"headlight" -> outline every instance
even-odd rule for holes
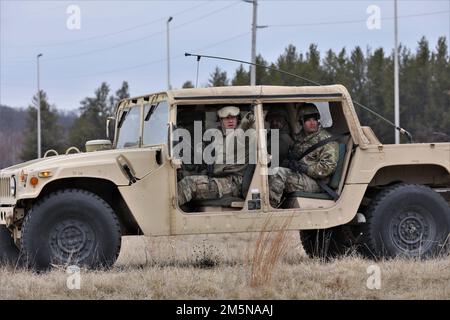
[[[16,181],[14,176],[13,175],[10,179],[10,190],[11,196],[15,197],[16,195]]]

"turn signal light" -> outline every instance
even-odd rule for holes
[[[30,180],[30,184],[33,186],[36,186],[38,184],[39,180],[38,178],[34,176],[34,178],[33,176]]]
[[[43,178],[47,178],[52,176],[52,175],[51,171],[43,171],[39,172],[39,177]]]

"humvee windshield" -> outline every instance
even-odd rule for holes
[[[167,101],[163,100],[158,102],[141,104],[134,105],[123,109],[118,118],[118,132],[116,148],[118,149],[127,148],[134,148],[142,146],[140,145],[146,146],[162,144],[166,143],[167,139],[168,105]],[[141,124],[143,120],[143,133],[141,138]],[[141,119],[141,113],[143,107],[143,119]]]
[[[168,105],[167,101],[161,101],[154,104],[144,104],[144,116],[143,139],[143,145],[153,145],[162,144],[166,143],[167,139],[167,124],[169,115],[168,112]]]
[[[119,117],[117,143],[116,147],[117,149],[137,147],[139,146],[140,132],[140,124],[141,106],[137,105],[132,107],[123,109]]]

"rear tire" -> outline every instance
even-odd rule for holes
[[[4,225],[0,225],[0,266],[11,265],[17,265],[19,258],[19,250],[15,244],[10,232]]]
[[[115,262],[119,254],[121,245],[121,229],[116,215],[109,205],[102,199],[93,193],[82,190],[70,189],[50,194],[37,203],[26,216],[23,225],[21,246],[27,265],[38,270],[49,269],[52,264],[59,265],[76,265],[94,269],[111,267]]]
[[[448,254],[450,247],[450,208],[446,201],[437,193],[428,187],[420,185],[399,184],[388,188],[380,192],[373,200],[366,214],[366,223],[361,226],[362,235],[361,242],[362,253],[371,258],[392,258],[398,256],[414,258],[428,258]]]
[[[304,249],[310,258],[317,258],[326,260],[342,256],[352,252],[355,247],[356,239],[353,232],[352,226],[344,225],[327,229],[305,230],[300,231],[300,238]]]

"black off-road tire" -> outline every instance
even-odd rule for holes
[[[303,248],[310,258],[317,258],[327,260],[348,254],[354,251],[357,238],[353,234],[352,226],[345,225],[327,229],[305,230],[300,231],[300,238]]]
[[[370,258],[391,258],[399,256],[413,258],[431,258],[449,253],[450,247],[450,208],[447,202],[437,193],[430,188],[422,185],[399,184],[387,188],[379,193],[373,200],[366,213],[366,223],[361,226],[362,235],[360,248],[362,253]]]
[[[35,204],[25,218],[22,229],[21,249],[27,265],[32,268],[39,270],[47,270],[53,265],[75,265],[91,269],[108,268],[114,264],[119,254],[121,245],[121,228],[116,215],[110,206],[102,199],[93,193],[76,189],[68,189],[50,194]]]
[[[19,250],[15,244],[10,232],[4,225],[0,225],[0,266],[11,265],[17,265],[19,260]]]

